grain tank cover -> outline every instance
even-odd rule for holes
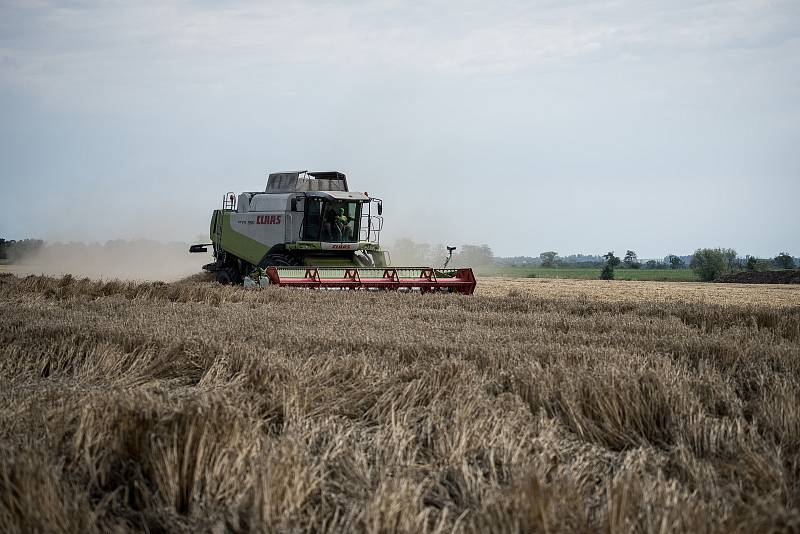
[[[267,185],[265,192],[272,193],[308,192],[313,191],[348,191],[347,183],[345,174],[335,171],[320,171],[316,172],[300,171],[287,172],[273,173],[269,174]]]

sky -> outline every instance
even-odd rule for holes
[[[643,258],[689,253],[700,247],[732,247],[742,253],[770,257],[784,250],[800,256],[800,1],[605,0],[360,2],[68,1],[0,1],[0,237],[96,241],[137,237],[192,242],[207,234],[210,215],[226,191],[263,191],[267,173],[286,170],[341,170],[352,188],[384,199],[385,243],[402,236],[429,243],[489,244],[497,256],[532,255],[551,249],[563,254],[634,250]]]

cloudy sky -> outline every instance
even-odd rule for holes
[[[208,0],[174,2],[0,1],[0,11],[0,235],[58,240],[144,237],[190,241],[207,232],[209,215],[226,190],[263,190],[267,171],[298,169],[346,171],[351,187],[384,198],[387,239],[403,236],[440,243],[488,243],[498,255],[636,250],[642,258],[690,252],[699,247],[723,246],[766,257],[784,249],[800,255],[800,1],[706,1],[698,0],[459,2],[217,2]]]

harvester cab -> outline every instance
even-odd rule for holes
[[[420,267],[390,268],[390,255],[380,244],[380,234],[383,227],[383,201],[362,192],[349,191],[345,174],[334,171],[316,172],[296,171],[270,174],[264,192],[225,193],[221,209],[214,210],[211,220],[209,244],[192,245],[189,252],[205,252],[207,246],[212,246],[215,261],[204,266],[207,271],[214,272],[219,283],[241,283],[245,277],[261,273],[273,284],[304,287],[414,289],[425,291],[450,290],[471,294],[475,286],[475,279],[471,269],[436,269]]]

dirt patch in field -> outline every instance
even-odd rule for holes
[[[797,269],[793,270],[769,271],[760,272],[750,271],[729,274],[721,276],[715,280],[716,282],[729,283],[764,284],[800,284],[800,270]]]

